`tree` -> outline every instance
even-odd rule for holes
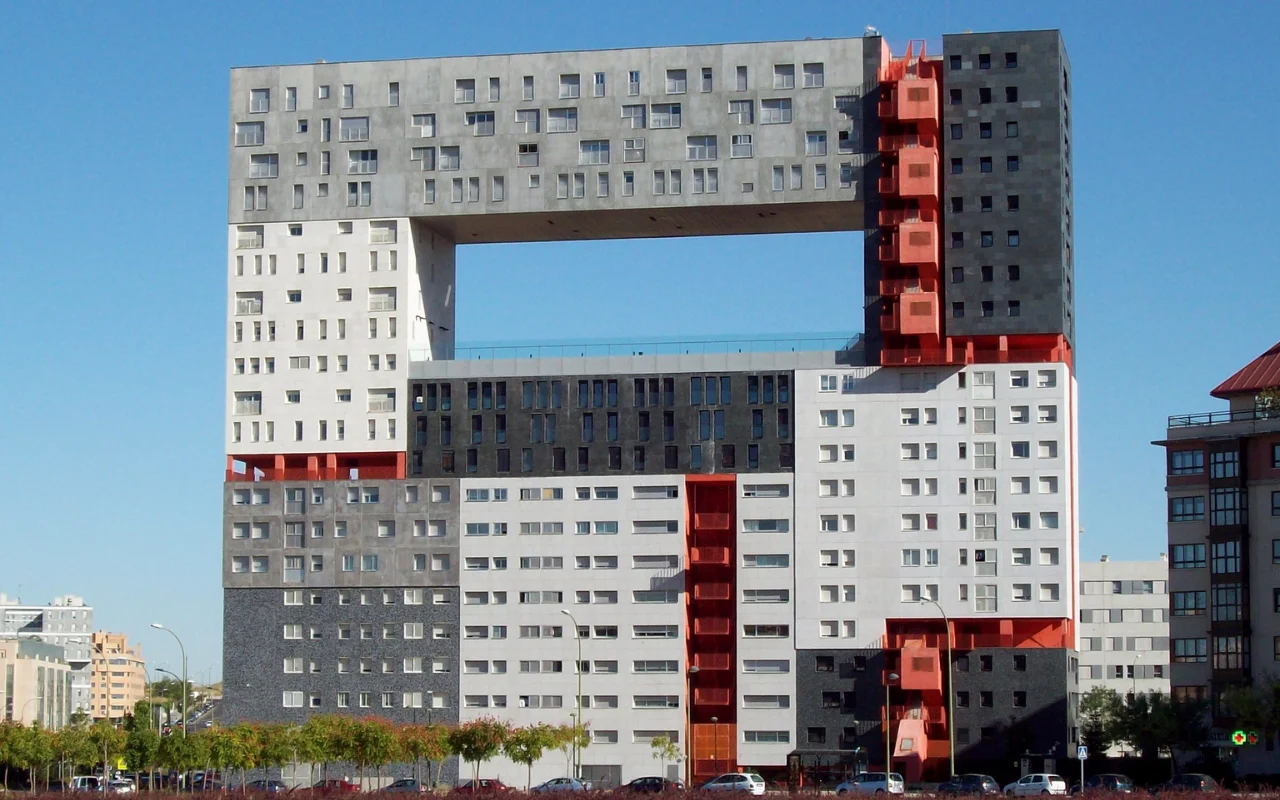
[[[362,786],[366,771],[370,767],[376,768],[377,788],[381,788],[381,769],[397,759],[398,739],[389,723],[379,718],[369,718],[354,724],[352,732],[352,750],[353,760],[360,771]]]
[[[1205,747],[1209,732],[1206,703],[1198,701],[1172,701],[1167,694],[1151,692],[1128,697],[1121,714],[1118,739],[1127,742],[1146,758],[1156,758],[1161,750],[1167,748],[1172,756],[1172,768],[1176,770],[1176,751],[1197,751]]]
[[[578,724],[572,725],[563,725],[555,727],[557,743],[555,747],[565,754],[567,764],[574,752],[579,753],[579,761],[581,752],[589,745],[591,740],[589,727]]]
[[[154,778],[154,769],[158,760],[160,741],[160,737],[154,729],[144,725],[140,726],[135,724],[132,730],[127,732],[124,748],[125,761],[129,768],[140,774],[144,771],[151,772]]]
[[[667,762],[678,763],[681,759],[682,753],[677,743],[664,734],[651,739],[651,749],[654,758],[660,761],[660,774],[664,779],[666,775],[665,766]]]
[[[1102,686],[1095,686],[1081,698],[1079,711],[1081,725],[1080,732],[1082,743],[1088,745],[1091,756],[1102,757],[1116,742],[1119,737],[1121,716],[1123,711],[1123,702],[1119,694],[1113,689]]]
[[[509,734],[509,725],[493,717],[483,717],[457,726],[450,731],[449,740],[452,751],[458,754],[465,762],[473,765],[473,778],[478,779],[480,764],[491,759],[499,753]]]
[[[294,765],[294,773],[295,779],[299,735],[297,726],[289,725],[264,725],[258,727],[257,736],[259,751],[259,762],[263,767],[283,769],[284,764],[292,762]]]
[[[1254,680],[1253,685],[1228,688],[1224,695],[1224,706],[1235,720],[1237,726],[1255,730],[1267,741],[1280,732],[1280,680],[1271,672]]]
[[[78,768],[91,766],[97,762],[97,757],[93,743],[89,739],[87,723],[72,723],[55,734],[53,744],[57,761],[73,774]],[[64,792],[67,786],[64,779]]]
[[[14,745],[11,751],[14,764],[28,771],[30,792],[34,793],[37,785],[37,774],[40,768],[48,766],[54,760],[54,750],[52,742],[52,734],[40,727],[38,723],[33,722],[30,726],[18,728],[15,732]]]
[[[183,776],[183,783],[189,785],[185,777],[192,771],[206,765],[209,760],[209,738],[207,731],[201,734],[184,737],[178,734],[162,737],[158,749],[158,759],[161,766],[176,771]]]
[[[525,765],[527,769],[526,789],[531,788],[531,775],[532,765],[542,758],[545,751],[556,746],[557,736],[553,727],[543,724],[511,730],[503,744],[503,752],[513,762]]]
[[[418,761],[423,759],[427,761],[427,786],[434,786],[432,766],[434,762],[442,762],[452,754],[449,739],[449,730],[447,726],[439,724],[430,725],[410,725],[402,726],[398,733],[400,741],[399,748],[402,756],[413,760],[416,778]]]
[[[141,699],[135,703],[131,714],[125,717],[124,724],[124,728],[126,732],[130,732],[136,728],[153,728],[154,716],[152,712],[152,706],[149,700],[145,699]]]
[[[240,759],[239,749],[242,744],[235,732],[228,728],[214,727],[208,729],[195,738],[200,739],[207,743],[207,760],[223,774],[223,792],[226,788],[227,769],[238,766]]]
[[[0,723],[0,763],[4,764],[3,781],[3,787],[7,792],[9,771],[11,766],[16,766],[19,758],[18,753],[20,746],[21,726],[9,721]]]
[[[106,719],[98,719],[88,730],[88,737],[94,748],[95,755],[101,757],[103,766],[103,778],[104,784],[109,781],[111,766],[123,753],[125,742],[125,732],[115,727]]]

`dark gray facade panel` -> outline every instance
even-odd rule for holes
[[[413,475],[463,477],[537,477],[559,475],[655,474],[781,472],[793,469],[794,414],[792,372],[750,374],[738,372],[661,375],[578,375],[411,382],[409,474]],[[702,403],[692,404],[693,380],[702,381]],[[644,406],[637,405],[634,383],[645,381]],[[555,442],[547,443],[547,415],[555,417]],[[484,408],[483,392],[490,384],[494,397],[491,408]],[[717,402],[708,402],[707,384],[714,377]],[[525,383],[533,383],[534,402],[526,408]],[[592,442],[584,441],[586,415],[591,415]],[[476,409],[469,408],[469,384],[476,384]],[[579,385],[585,381],[588,405],[579,405]],[[499,384],[505,384],[506,408],[498,408]],[[563,447],[564,469],[556,468],[555,449]],[[666,458],[667,447],[675,447],[676,463],[669,468]],[[648,414],[648,440],[642,437],[641,415]],[[539,401],[539,387],[544,384],[549,401],[544,408]],[[694,445],[701,449],[702,466],[692,464]],[[764,403],[766,378],[772,385],[772,402]],[[757,402],[751,403],[751,379],[758,380]],[[473,442],[473,419],[480,419],[479,442]],[[446,384],[451,398],[449,410],[441,409]],[[587,449],[586,469],[580,468],[579,449]],[[779,385],[786,382],[786,402],[779,402]],[[653,380],[658,382],[657,405],[649,390]],[[666,436],[664,418],[671,414],[671,437]],[[555,384],[560,386],[560,407],[554,407]],[[643,448],[643,469],[636,462],[637,448]],[[616,419],[616,438],[611,439],[611,419]],[[505,441],[499,441],[500,421],[505,427]],[[503,470],[499,451],[505,450],[507,461]],[[703,425],[709,425],[710,437],[703,439]],[[609,404],[614,395],[609,386],[616,386],[616,404]],[[526,469],[525,449],[532,460]],[[760,413],[758,431],[753,412]],[[780,433],[780,412],[786,422]],[[446,417],[449,435],[444,435]]]
[[[1072,204],[1070,179],[1069,68],[1058,31],[945,35],[942,68],[941,170],[942,174],[944,328],[948,335],[965,336],[1029,333],[1062,333],[1074,345],[1074,309],[1070,222]],[[1019,303],[1017,316],[1010,316],[1010,300]],[[1009,196],[1017,196],[1017,210],[1009,210]],[[1010,280],[1009,266],[1017,266],[1018,279]],[[1017,157],[1017,171],[1009,170],[1009,157]],[[963,246],[953,246],[956,233],[963,236]],[[1016,230],[1019,244],[1011,246],[1009,237]],[[1015,54],[1016,64],[1008,67],[1007,54]],[[990,172],[983,172],[983,159],[990,159]],[[963,303],[963,316],[956,316],[956,303]],[[990,303],[990,316],[984,316],[983,303]],[[989,138],[984,138],[983,125],[990,125]],[[983,210],[984,198],[990,198],[990,210]],[[990,234],[990,246],[984,246],[984,232]],[[955,211],[954,201],[963,203],[963,210]]]
[[[410,480],[232,482],[224,484],[223,547],[223,583],[225,588],[405,586],[456,586],[458,582],[459,506],[457,479],[439,478],[429,481],[417,478]],[[233,572],[233,558],[267,557],[267,572]],[[288,581],[283,566],[285,557],[301,557],[304,572]],[[378,556],[377,571],[362,570],[361,557],[366,554]],[[343,570],[343,556],[355,557],[355,569]],[[255,538],[254,525],[266,525],[267,537]],[[367,489],[377,491],[377,503],[365,502]],[[378,535],[381,524],[390,522],[389,536]],[[336,536],[338,522],[346,525],[346,537]],[[434,556],[444,559],[435,563],[446,568],[432,569]],[[442,492],[440,502],[432,502],[436,492]],[[264,503],[254,502],[262,493],[267,497]],[[249,526],[250,538],[243,538],[245,526]],[[238,502],[248,492],[249,504]],[[290,491],[302,499],[290,501]]]
[[[967,760],[976,769],[988,769],[985,762],[1016,757],[1026,753],[1064,758],[1074,754],[1077,704],[1076,693],[1075,652],[1060,649],[996,648],[956,652],[953,671],[956,693],[968,693],[968,706],[956,705],[957,770],[965,772]],[[796,716],[798,749],[862,750],[864,762],[884,764],[885,734],[881,721],[887,695],[882,680],[886,655],[880,650],[801,650],[797,652]],[[888,693],[891,706],[905,702],[904,693],[895,688]],[[990,707],[984,703],[989,692]]]
[[[382,589],[366,590],[373,596],[363,605],[356,590],[351,604],[339,605],[339,589],[303,589],[303,606],[284,606],[282,589],[228,589],[224,591],[223,723],[246,721],[301,723],[314,714],[329,713],[382,717],[397,722],[457,722],[459,686],[459,591],[453,587],[443,590],[445,603],[433,603],[432,590],[426,588],[424,605],[405,605],[401,588],[391,589],[395,603],[383,604]],[[404,674],[403,659],[414,655],[424,659],[422,674]],[[403,639],[403,623],[422,622],[424,639]],[[423,709],[403,708],[404,692],[423,692]],[[282,695],[286,691],[303,693],[303,708],[285,708]],[[302,658],[302,674],[285,674],[285,658]],[[302,640],[284,640],[284,625],[301,624]],[[432,639],[432,625],[445,625],[449,638]],[[382,639],[382,625],[396,625],[396,639]],[[352,625],[352,639],[339,639],[339,624]],[[430,708],[430,694],[444,696],[444,708]],[[374,639],[360,639],[361,624],[372,626]],[[338,707],[338,692],[349,692],[349,708]],[[361,673],[360,658],[372,659],[372,673]],[[360,692],[372,693],[369,707],[360,707]],[[392,692],[392,708],[383,707],[382,693]],[[339,658],[347,658],[350,672],[339,673]],[[442,660],[446,671],[432,671],[432,659]],[[309,638],[312,625],[320,632],[320,639]],[[384,658],[393,671],[382,673]],[[321,598],[318,604],[312,602],[313,593]],[[319,697],[318,705],[312,705],[311,696]]]

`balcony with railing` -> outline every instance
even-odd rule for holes
[[[731,526],[731,515],[727,513],[698,512],[693,515],[694,527],[701,530],[728,530]]]
[[[1194,428],[1235,423],[1254,423],[1259,422],[1270,423],[1268,430],[1280,429],[1280,408],[1258,408],[1253,408],[1168,416],[1168,428]]]
[[[877,140],[878,150],[882,153],[887,153],[915,148],[926,148],[933,151],[935,158],[938,146],[938,137],[930,133],[911,133],[903,134],[880,135]]]
[[[880,296],[890,296],[919,293],[936,293],[938,289],[937,280],[930,278],[909,278],[905,279],[880,280]]]
[[[724,671],[733,669],[733,659],[730,653],[695,653],[692,658],[692,665],[698,667],[699,671]]]
[[[881,227],[896,227],[908,223],[936,223],[939,215],[935,209],[927,208],[906,208],[904,209],[883,209],[878,212],[878,222]]]
[[[690,552],[690,562],[696,566],[729,566],[730,550],[725,547],[693,547]]]
[[[693,594],[693,599],[697,601],[726,601],[732,599],[732,586],[728,583],[704,583],[695,583]]]
[[[733,702],[733,690],[729,688],[694,688],[694,703],[699,706],[712,705],[718,705],[722,706],[729,705]]]
[[[730,619],[726,617],[699,617],[694,620],[693,627],[695,635],[710,636],[727,636],[732,635],[732,627]]]

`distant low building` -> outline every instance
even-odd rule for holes
[[[33,639],[12,637],[0,640],[0,707],[4,721],[26,725],[35,722],[46,728],[57,730],[67,725],[72,711],[72,671],[61,646]]]
[[[103,718],[118,721],[131,714],[136,703],[146,697],[146,669],[139,647],[130,647],[124,634],[103,632],[94,632],[92,636],[92,703],[91,716],[95,719]]]
[[[62,595],[45,604],[22,604],[21,599],[0,593],[0,639],[7,637],[28,638],[60,646],[71,670],[72,684],[70,703],[70,712],[82,711],[88,714],[91,694],[90,661],[90,640],[93,629],[93,608],[87,605],[82,597],[74,595]]]
[[[1170,693],[1168,558],[1162,552],[1160,559],[1151,561],[1112,561],[1105,555],[1097,562],[1081,562],[1080,607],[1080,659],[1079,688],[1082,695],[1099,686],[1111,688],[1121,695],[1153,692]]]

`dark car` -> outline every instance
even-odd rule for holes
[[[617,791],[640,793],[656,793],[666,791],[684,791],[684,784],[678,780],[665,779],[660,777],[641,777],[619,787]]]
[[[510,788],[497,779],[469,779],[459,784],[455,791],[462,793],[475,794],[480,794],[510,791]]]
[[[937,793],[944,796],[977,795],[1000,795],[1001,787],[992,776],[981,774],[963,774],[965,775],[954,776],[937,787]]]
[[[1120,774],[1101,774],[1086,779],[1083,785],[1083,792],[1089,792],[1104,791],[1122,793],[1131,793],[1135,790],[1133,783],[1127,776]],[[1071,790],[1072,795],[1081,793],[1081,784],[1075,784]]]
[[[336,779],[320,780],[311,787],[313,790],[332,793],[358,793],[360,789],[359,785],[346,780]]]
[[[245,787],[248,791],[272,793],[285,792],[289,790],[289,786],[278,780],[274,780],[260,779],[249,782]]]
[[[427,787],[416,779],[409,778],[398,780],[383,789],[383,791],[397,793],[407,792],[411,793],[424,792],[428,791]]]
[[[1212,777],[1204,774],[1190,773],[1178,776],[1166,783],[1150,787],[1149,791],[1154,794],[1162,792],[1216,792],[1221,788]]]

